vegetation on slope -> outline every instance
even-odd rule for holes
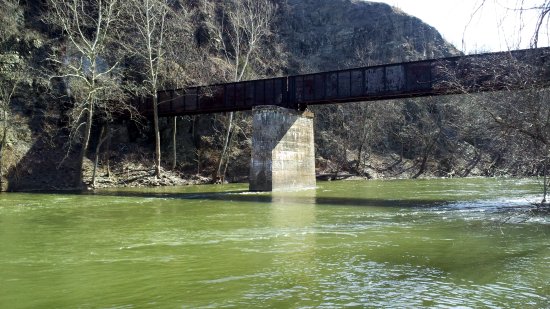
[[[98,185],[156,185],[184,183],[186,178],[196,182],[246,180],[250,155],[250,114],[245,112],[145,120],[128,104],[132,97],[155,94],[158,89],[222,82],[458,55],[458,51],[442,39],[438,32],[418,19],[384,4],[346,0],[273,0],[192,1],[142,0],[127,1],[113,0],[92,1],[72,0],[0,0],[2,7],[0,37],[0,166],[2,190],[58,189]],[[319,173],[360,175],[365,177],[484,176],[531,176],[545,174],[550,134],[550,110],[546,90],[518,93],[497,93],[311,107],[315,115],[317,166]]]

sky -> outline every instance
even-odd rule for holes
[[[523,1],[523,7],[534,7],[545,0],[416,0],[370,0],[376,2],[383,2],[394,6],[409,14],[417,17],[438,30],[444,38],[460,50],[469,53],[475,52],[502,51],[512,49],[528,48],[532,37],[537,19],[536,11],[517,11]],[[538,47],[548,46],[548,35],[545,33],[540,36]],[[480,6],[484,2],[480,9],[476,11]]]

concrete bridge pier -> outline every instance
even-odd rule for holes
[[[275,106],[258,106],[253,109],[253,124],[252,151],[249,184],[250,191],[286,191],[316,187],[313,122],[313,113],[307,110],[303,112]]]

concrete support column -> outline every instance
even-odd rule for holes
[[[302,112],[275,106],[259,106],[254,108],[253,117],[252,156],[251,160],[249,185],[250,191],[274,191],[293,190],[307,188],[312,188],[316,186],[313,122],[313,113],[308,111]]]

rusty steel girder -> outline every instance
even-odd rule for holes
[[[283,77],[159,91],[158,96],[158,108],[159,116],[169,116],[251,110],[254,106],[270,105],[303,110],[309,105],[367,101],[488,91],[525,89],[529,87],[547,87],[550,82],[550,48],[531,49],[463,56],[374,66]],[[148,116],[152,115],[152,98],[136,98],[134,103],[142,115]]]

